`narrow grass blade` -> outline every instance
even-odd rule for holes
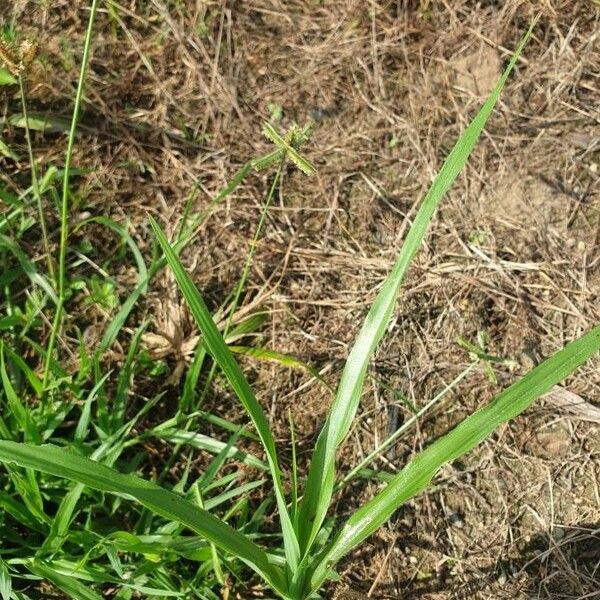
[[[218,551],[214,543],[210,543],[210,559],[207,558],[203,566],[206,567],[210,564],[215,575],[217,581],[221,587],[225,584],[225,579]],[[193,498],[200,507],[204,509],[209,508],[204,505],[200,484],[197,480],[193,486],[192,490]]]
[[[331,389],[317,370],[313,368],[309,365],[290,355],[263,348],[240,346],[230,346],[229,347],[232,353],[246,356],[254,358],[258,360],[276,362],[285,367],[302,370],[308,373],[331,391]]]
[[[210,491],[222,488],[227,488],[237,480],[244,477],[245,473],[241,470],[236,470],[215,480],[211,483],[205,485],[202,491],[207,494]]]
[[[0,155],[4,156],[11,159],[15,161],[19,161],[19,156],[13,152],[7,144],[0,138]]]
[[[103,336],[100,344],[99,353],[102,354],[113,343],[136,302],[146,291],[151,278],[142,255],[137,245],[125,227],[106,217],[96,216],[85,220],[77,226],[77,230],[90,223],[96,223],[110,229],[122,238],[130,249],[136,263],[138,273],[137,282],[134,289],[122,305],[117,313],[111,320]]]
[[[267,580],[272,587],[282,593],[284,585],[282,573],[269,563],[266,553],[257,545],[228,525],[178,495],[133,475],[126,475],[99,463],[72,453],[53,445],[36,446],[0,440],[0,461],[44,472],[55,476],[69,479],[98,490],[116,494],[124,494],[133,498],[152,512],[163,517],[180,523],[227,552],[241,559]]]
[[[138,272],[138,281],[142,281],[148,278],[148,273],[146,265],[142,255],[137,245],[125,227],[111,219],[100,216],[95,216],[84,220],[78,224],[74,231],[75,232],[90,223],[96,223],[105,227],[111,230],[122,238],[129,248],[135,260]]]
[[[184,414],[191,410],[196,390],[200,376],[207,354],[204,347],[201,343],[196,347],[192,361],[187,371],[183,387],[182,393],[179,399],[178,406],[179,413]]]
[[[74,483],[68,492],[64,495],[52,521],[51,528],[49,533],[41,548],[41,554],[47,554],[57,552],[65,540],[75,513],[79,500],[84,491],[84,485],[80,483]],[[144,407],[125,425],[111,436],[106,437],[90,456],[91,460],[104,462],[108,467],[112,467],[125,447],[124,440],[142,416],[150,410],[153,403],[151,402]],[[81,437],[76,439],[82,443],[87,435],[83,427],[80,428],[85,410],[85,406],[76,430]],[[100,379],[98,383],[90,393],[86,402],[86,407],[90,400],[103,385],[105,379]]]
[[[110,431],[111,433],[123,425],[127,409],[127,402],[130,389],[132,372],[134,361],[137,356],[143,334],[148,324],[144,322],[137,329],[130,342],[126,358],[119,374],[118,380],[111,412]]]
[[[0,317],[0,331],[5,331],[8,329],[12,329],[15,327],[24,327],[27,325],[27,321],[20,315],[9,315],[6,317]],[[4,278],[6,271],[0,276],[0,286],[5,287],[5,283],[7,285],[18,279],[21,273],[18,269],[11,269],[9,270],[15,273],[15,277],[12,277],[12,273],[8,280]]]
[[[261,312],[250,315],[238,324],[234,326],[224,335],[225,339],[228,344],[235,342],[249,334],[259,331],[262,326],[268,318],[268,312]]]
[[[10,600],[11,596],[12,588],[12,580],[10,574],[6,565],[4,561],[0,558],[0,597],[4,600]]]
[[[136,286],[129,296],[121,306],[120,310],[111,320],[101,340],[99,352],[102,353],[113,343],[117,336],[131,310],[141,295],[146,292],[150,278],[144,259],[137,245],[125,227],[108,218],[99,216],[87,219],[78,225],[77,230],[90,223],[96,223],[105,227],[111,230],[121,237],[125,242],[133,255],[137,267],[138,275]]]
[[[249,492],[263,485],[268,480],[262,479],[258,480],[252,481],[229,490],[211,498],[205,499],[204,504],[206,510],[212,510],[216,508],[220,505],[234,498],[241,496],[242,498],[246,498]]]
[[[293,570],[299,562],[299,548],[296,536],[288,513],[274,439],[266,415],[254,395],[247,381],[217,327],[200,293],[185,270],[160,227],[155,220],[150,220],[151,224],[157,239],[174,274],[181,291],[187,302],[199,328],[203,335],[203,344],[222,370],[231,386],[249,414],[265,449],[269,466],[273,479],[284,539],[287,560]]]
[[[155,437],[172,443],[186,445],[209,452],[213,454],[218,454],[225,450],[227,444],[203,434],[196,432],[175,429],[165,430],[157,429],[150,433]],[[235,445],[227,449],[227,458],[237,460],[262,471],[267,471],[268,467],[265,463],[256,457],[243,451],[239,450]]]
[[[292,468],[291,475],[291,509],[290,511],[292,520],[295,528],[297,528],[297,518],[298,496],[298,479],[297,458],[296,443],[295,428],[292,414],[289,410],[288,417],[290,428],[291,456],[291,464]]]
[[[164,555],[171,550],[183,556],[198,555],[203,559],[207,559],[208,555],[207,550],[208,544],[196,536],[184,536],[161,534],[142,535],[138,536],[126,531],[115,531],[107,536],[104,541],[105,544],[109,544],[121,552]]]
[[[0,187],[0,200],[11,206],[19,208],[24,208],[24,205],[22,201],[22,196],[20,197],[15,196],[4,189]]]
[[[174,247],[177,254],[193,240],[199,227],[208,219],[214,209],[238,187],[252,170],[261,167],[269,166],[275,162],[281,160],[281,152],[275,152],[247,162],[233,178],[217,195],[210,203],[207,209],[197,216],[190,225],[181,229]],[[111,322],[102,339],[99,351],[101,353],[108,349],[114,341],[130,313],[140,297],[146,293],[148,286],[153,277],[165,266],[166,262],[163,258],[150,266],[146,277],[140,279]]]
[[[20,369],[36,394],[40,394],[42,391],[42,381],[28,364],[24,361],[22,357],[15,353],[12,349],[5,345],[4,348],[13,364]]]
[[[240,429],[239,425],[205,411],[199,410],[196,414],[203,420],[224,429],[225,431],[236,432]],[[259,437],[254,433],[244,429],[241,435],[245,438],[251,439],[256,441],[260,441]]]
[[[33,131],[53,133],[67,133],[69,130],[69,122],[63,118],[48,114],[30,114],[27,119],[22,114],[16,114],[9,117],[9,122],[12,126],[20,128],[28,128]]]
[[[199,490],[203,491],[205,487],[211,484],[219,471],[225,463],[229,455],[234,449],[237,442],[243,430],[241,427],[239,430],[232,435],[219,453],[218,453],[205,470],[198,482]]]
[[[43,534],[44,530],[38,521],[28,509],[21,498],[18,501],[5,492],[0,490],[0,510],[10,515],[19,523],[29,529]]]
[[[40,443],[41,439],[40,435],[29,411],[21,401],[14,388],[6,369],[4,345],[0,340],[0,373],[8,405],[19,426],[24,434],[25,440],[36,443]]]
[[[148,277],[138,282],[126,300],[122,303],[120,308],[116,315],[112,318],[107,328],[104,333],[97,352],[101,355],[112,345],[132,310],[137,303],[140,297],[146,293],[150,277]]]
[[[95,592],[90,588],[73,577],[60,573],[47,564],[40,561],[32,561],[26,565],[31,572],[36,575],[51,582],[63,592],[75,600],[102,600],[102,597]]]
[[[52,521],[51,527],[50,531],[41,548],[40,547],[41,554],[50,553],[58,551],[66,539],[78,502],[84,490],[84,485],[77,483],[66,492]]]
[[[328,547],[318,557],[310,585],[314,590],[324,581],[328,568],[386,522],[398,507],[425,488],[443,465],[461,456],[475,447],[487,437],[500,425],[520,414],[538,398],[552,388],[600,350],[600,324],[589,332],[571,343],[538,366],[508,388],[493,401],[468,417],[449,433],[416,455],[388,485],[382,492],[356,512],[347,522]]]
[[[314,450],[304,495],[299,512],[299,540],[304,554],[308,551],[325,517],[331,499],[335,475],[335,460],[336,450],[347,434],[357,410],[368,364],[388,325],[404,275],[423,239],[436,208],[462,169],[482,132],[484,126],[490,116],[508,77],[516,63],[531,33],[531,28],[523,39],[498,83],[476,116],[461,136],[447,158],[427,193],[410,229],[399,255],[390,273],[386,279],[369,312],[349,354],[332,407]]]
[[[81,581],[93,583],[111,583],[124,585],[122,581],[117,577],[103,565],[97,563],[93,565],[90,565],[89,556],[85,556],[75,560],[76,557],[66,557],[53,559],[52,562],[44,561],[43,564],[50,566],[55,571],[64,575],[71,575]],[[42,563],[42,559],[38,559],[38,563]]]
[[[23,116],[25,121],[25,136],[30,166],[32,190],[37,204],[38,212],[38,221],[47,265],[48,275],[50,279],[56,282],[56,276],[50,248],[46,216],[40,191],[37,165],[34,155],[31,131],[27,124],[29,119],[26,95],[26,86],[25,77],[22,73],[18,78]]]
[[[69,231],[69,215],[70,181],[73,153],[87,71],[89,62],[93,31],[99,0],[92,0],[89,10],[89,15],[84,42],[82,60],[72,117],[69,130],[62,183],[62,193],[60,203],[60,225],[58,271],[58,301],[47,346],[46,359],[43,382],[45,390],[49,382],[50,372],[50,362],[53,358],[55,345],[57,341],[62,322],[67,292],[67,251]]]
[[[102,338],[98,352],[101,354],[110,347],[115,340],[131,311],[140,297],[145,294],[151,277],[141,252],[134,240],[129,233],[126,228],[112,220],[105,217],[92,217],[80,223],[77,227],[78,230],[90,223],[96,223],[113,231],[125,242],[131,251],[136,264],[138,273],[137,282],[134,289],[122,305],[115,316],[111,320]]]
[[[44,526],[50,523],[50,520],[43,510],[43,502],[39,487],[31,470],[25,470],[24,474],[21,470],[11,465],[7,465],[7,470],[14,486],[24,505],[27,509],[37,520],[39,524]]]
[[[112,372],[109,372],[102,376],[89,393],[84,403],[75,431],[74,438],[75,442],[83,442],[86,438],[88,434],[91,421],[91,414],[92,404],[101,390],[103,389],[105,383]]]

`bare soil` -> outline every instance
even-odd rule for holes
[[[279,1],[124,0],[112,20],[103,4],[99,15],[75,164],[93,169],[76,180],[79,200],[71,219],[91,212],[128,224],[139,246],[150,252],[149,214],[173,232],[194,185],[200,186],[194,209],[201,210],[246,160],[268,151],[271,143],[260,134],[262,120],[278,117],[278,129],[315,120],[316,130],[304,153],[318,168],[310,179],[291,166],[286,171],[256,257],[244,303],[263,306],[271,313],[259,343],[309,362],[334,385],[359,324],[401,245],[406,227],[442,160],[495,81],[533,16],[540,14],[540,22],[467,169],[448,194],[409,273],[390,331],[376,356],[356,424],[341,453],[341,469],[349,468],[409,414],[396,391],[420,407],[472,360],[455,340],[488,332],[490,354],[514,359],[516,368],[496,365],[497,385],[489,381],[483,366],[446,397],[443,404],[375,466],[395,472],[410,454],[444,432],[533,365],[600,320],[600,6],[592,0],[529,0]],[[431,490],[406,504],[392,520],[340,566],[341,582],[328,591],[330,598],[460,599],[600,598],[600,424],[564,405],[541,401],[464,459],[444,469]],[[0,0],[0,20],[40,40],[41,58],[30,78],[30,110],[68,117],[73,102],[88,2]],[[270,178],[256,173],[213,214],[184,258],[198,284],[216,308],[238,280]],[[304,373],[246,359],[243,363],[271,417],[284,454],[288,446],[287,413],[291,409],[298,431],[302,461],[306,461],[332,395]],[[145,316],[153,319],[155,335],[179,328],[179,343],[163,349],[173,371],[189,357],[188,341],[196,335],[178,298],[165,299],[173,283],[161,276],[127,331]],[[584,366],[562,386],[592,406],[600,406],[600,360]],[[43,164],[61,164],[66,139],[61,133],[37,133],[35,149]],[[360,482],[338,500],[338,515],[348,513],[377,490],[376,483]],[[85,325],[90,344],[99,338],[109,316],[89,308],[75,317]],[[235,403],[217,388],[206,408],[243,421]],[[133,269],[121,263],[113,265],[123,293],[133,284]],[[18,97],[4,93],[1,106],[6,116],[18,112]],[[5,124],[4,137],[12,144],[23,144],[22,132]],[[3,180],[19,179],[20,166],[4,161]],[[129,338],[124,334],[113,350],[113,361],[121,360]],[[110,239],[98,239],[99,252],[110,256]],[[177,375],[164,385],[177,390]]]

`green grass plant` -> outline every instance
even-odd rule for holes
[[[245,164],[210,204],[209,212],[235,190],[251,172],[272,167],[276,169],[240,279],[219,313],[226,319],[216,319],[178,257],[210,213],[185,214],[172,242],[154,219],[149,220],[157,244],[149,266],[126,227],[99,216],[77,224],[73,232],[94,224],[113,231],[130,251],[137,267],[138,281],[122,304],[112,295],[107,307],[116,309],[98,347],[90,350],[80,338],[79,373],[72,375],[61,363],[57,349],[71,283],[67,271],[71,162],[97,3],[93,1],[86,39],[83,62],[70,131],[60,199],[60,239],[57,277],[43,275],[19,245],[15,226],[25,213],[25,198],[40,199],[47,187],[32,170],[32,186],[20,199],[6,193],[10,207],[0,222],[0,251],[13,265],[4,278],[6,316],[0,317],[0,378],[4,410],[0,418],[0,462],[4,464],[0,501],[0,522],[4,532],[0,553],[0,596],[2,600],[31,598],[25,588],[17,590],[14,582],[46,580],[71,598],[96,600],[108,586],[115,588],[118,600],[148,596],[217,599],[251,570],[280,598],[291,600],[318,598],[326,582],[335,577],[335,565],[388,520],[395,510],[428,486],[443,465],[467,453],[600,350],[600,324],[565,346],[408,461],[396,475],[368,471],[370,463],[388,449],[482,361],[490,371],[490,363],[502,361],[463,341],[475,362],[345,475],[336,473],[336,456],[356,416],[369,364],[391,320],[402,281],[427,232],[437,207],[467,162],[532,31],[525,36],[493,91],[452,149],[421,204],[395,262],[367,314],[349,354],[327,418],[316,441],[306,477],[298,470],[293,418],[290,414],[291,473],[287,482],[269,420],[236,359],[237,355],[277,361],[287,367],[311,369],[299,361],[270,349],[245,346],[239,341],[262,325],[265,317],[258,312],[234,325],[259,237],[286,161],[310,176],[315,168],[299,151],[312,132],[308,129],[293,129],[283,136],[270,124],[262,131],[277,148]],[[131,382],[140,367],[140,345],[147,323],[141,323],[130,337],[120,373],[104,372],[102,358],[123,330],[123,326],[157,274],[166,266],[171,270],[202,336],[172,416],[148,426],[141,426],[163,399],[162,392],[130,405]],[[216,372],[223,376],[247,413],[251,424],[241,427],[203,410],[197,389],[205,363],[213,360],[206,387]],[[332,498],[360,474],[385,481],[385,487],[341,524],[331,512]],[[138,474],[149,466],[144,449],[149,442],[174,445],[173,459],[151,480]],[[48,344],[44,346],[31,333],[46,305],[55,311]],[[20,306],[10,287],[19,276],[35,284],[35,289]],[[199,478],[191,477],[191,461],[197,449],[213,456]],[[21,347],[41,359],[46,368],[40,377],[21,356]],[[195,429],[201,420],[221,429],[227,440],[215,439]],[[243,439],[262,444],[265,459],[241,448]],[[181,476],[169,490],[164,480],[176,461]],[[264,519],[277,513],[278,531],[264,531]],[[250,477],[234,464],[251,467],[258,477]],[[33,169],[33,152],[29,134],[27,138]],[[252,495],[262,490],[259,506]],[[30,395],[37,403],[23,401]]]

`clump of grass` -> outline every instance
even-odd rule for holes
[[[13,598],[11,572],[23,566],[33,578],[45,578],[73,598],[100,599],[88,583],[119,585],[119,599],[133,594],[217,598],[214,588],[227,587],[227,572],[241,579],[240,562],[254,570],[282,599],[301,600],[317,597],[325,582],[333,576],[336,563],[384,523],[397,508],[428,486],[440,467],[475,447],[501,424],[516,416],[600,349],[600,325],[565,347],[417,455],[397,475],[388,477],[386,487],[353,514],[332,536],[326,521],[334,490],[342,488],[373,456],[339,479],[336,473],[336,452],[348,433],[358,407],[368,365],[389,324],[403,278],[426,233],[435,210],[466,163],[532,30],[525,36],[492,93],[451,151],[424,199],[394,265],[368,313],[347,360],[330,412],[316,443],[307,477],[302,482],[296,464],[293,425],[291,421],[292,459],[291,493],[287,493],[273,434],[266,415],[233,355],[239,348],[227,345],[236,336],[230,314],[222,331],[177,256],[204,218],[185,219],[171,244],[157,222],[150,220],[160,251],[149,268],[126,230],[106,219],[94,220],[117,233],[131,249],[138,266],[138,284],[120,307],[92,355],[82,342],[81,375],[70,379],[54,352],[64,314],[68,286],[66,266],[70,164],[96,5],[94,1],[85,47],[84,61],[69,138],[60,217],[61,232],[56,289],[37,273],[17,246],[12,250],[25,272],[56,301],[54,322],[47,349],[27,338],[27,342],[44,360],[46,367],[42,380],[6,342],[0,343],[0,376],[9,415],[0,419],[0,461],[6,464],[8,492],[0,491],[0,507],[19,526],[6,526],[10,552],[0,549],[0,597]],[[145,323],[135,331],[110,404],[105,389],[110,373],[101,373],[101,357],[114,341],[131,311],[146,290],[151,279],[168,264],[202,334],[175,418],[142,433],[135,429],[161,398],[159,394],[131,416],[126,409],[128,388]],[[209,417],[231,433],[227,442],[218,442],[193,431],[193,424],[201,415],[200,405],[191,403],[202,363],[208,355],[218,366],[248,414],[256,432],[238,428],[215,416]],[[171,490],[137,476],[138,458],[126,459],[127,452],[150,437],[209,450],[215,455],[200,478],[189,484],[189,465],[185,467],[181,481]],[[232,293],[231,312],[237,307],[262,225],[285,159],[309,176],[315,169],[298,151],[311,132],[294,129],[286,138],[268,124],[263,132],[277,146],[271,153],[248,162],[214,200],[216,204],[233,191],[251,170],[278,165],[240,282]],[[270,475],[281,535],[260,537],[260,526],[272,503],[269,497],[253,511],[247,496],[266,479],[237,484],[239,472],[222,475],[221,468],[231,456]],[[56,435],[74,406],[49,394],[55,389],[68,389],[79,409],[69,440]],[[142,506],[129,528],[115,528],[113,518],[131,500]],[[267,461],[238,450],[238,441],[246,436],[262,442]],[[25,381],[43,402],[34,410],[23,402],[14,381]],[[174,573],[168,566],[184,558],[197,566]],[[469,346],[478,359],[490,362],[494,358]],[[111,524],[104,528],[93,521],[98,513]],[[97,557],[104,557],[109,566],[89,565]],[[29,531],[27,542],[19,544],[19,530]],[[116,460],[125,462],[127,474],[115,469]],[[54,514],[48,515],[49,500],[59,505]],[[59,489],[53,477],[72,482]],[[395,440],[395,436],[376,449],[379,453]],[[5,326],[12,329],[21,322],[12,318]],[[84,493],[91,499],[87,507],[80,506]],[[84,556],[66,548],[72,547],[85,548]],[[124,564],[123,555],[141,557]],[[78,516],[84,527],[71,527]],[[230,506],[217,517],[216,507]],[[84,383],[90,378],[94,384],[89,391]],[[285,359],[271,351],[266,357]],[[44,442],[60,439],[63,446]]]

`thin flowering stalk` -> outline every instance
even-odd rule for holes
[[[42,388],[44,394],[48,387],[50,368],[59,331],[61,327],[66,297],[66,259],[69,225],[68,213],[69,207],[69,194],[70,172],[79,116],[82,103],[86,77],[89,61],[90,51],[95,18],[98,6],[98,0],[92,1],[84,45],[81,70],[79,78],[67,147],[64,170],[62,192],[60,218],[60,232],[58,274],[58,301],[46,353],[46,362],[44,372]]]

